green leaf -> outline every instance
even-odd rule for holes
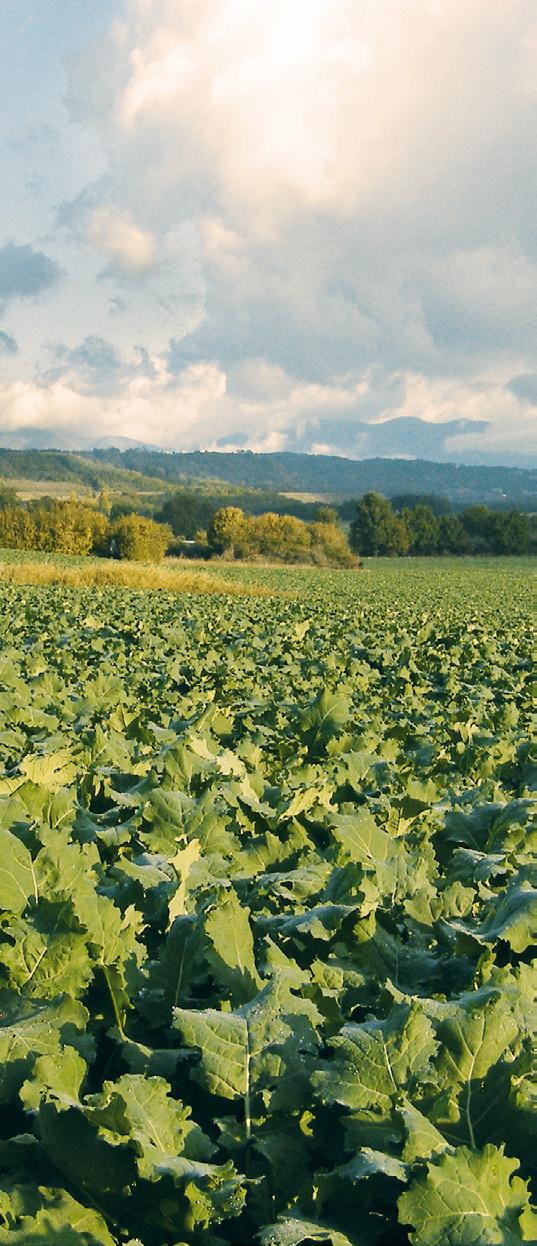
[[[250,910],[242,906],[235,892],[231,890],[223,895],[215,907],[205,916],[204,927],[209,943],[208,961],[217,982],[229,990],[233,1001],[240,1004],[252,998],[261,984],[254,959],[254,942],[249,920]]]
[[[377,862],[385,862],[390,853],[392,842],[389,835],[384,831],[377,827],[375,820],[366,809],[358,808],[355,813],[332,816],[330,827],[331,832],[349,859],[358,863],[374,868]]]
[[[360,1025],[353,1023],[346,1024],[330,1044],[334,1050],[334,1058],[313,1076],[313,1085],[323,1102],[330,1104],[337,1103],[353,1109],[371,1109],[384,1116],[388,1115],[397,1096],[426,1076],[430,1067],[430,1061],[436,1050],[431,1023],[415,1004],[408,1008],[403,1005],[392,1010],[386,1021],[372,1021]]]
[[[188,887],[189,876],[191,868],[200,857],[200,842],[194,839],[190,843],[178,850],[171,862],[177,874],[179,882],[177,889],[168,906],[168,928],[172,925],[174,920],[179,916],[184,915],[186,911],[185,906]]]
[[[51,1054],[38,1057],[34,1065],[31,1078],[24,1083],[20,1091],[20,1098],[27,1110],[37,1110],[42,1099],[52,1094],[62,1111],[79,1105],[80,1090],[87,1071],[86,1062],[74,1048],[66,1047]]]
[[[480,937],[485,943],[495,944],[498,939],[505,940],[514,952],[522,953],[531,945],[537,943],[537,889],[532,888],[530,882],[524,881],[519,884],[513,884],[499,901],[494,911],[479,930]]]
[[[68,1246],[116,1246],[116,1241],[112,1236],[102,1215],[91,1207],[85,1207],[64,1190],[35,1187],[33,1201],[36,1206],[34,1213],[10,1216],[14,1227],[0,1228],[0,1243],[4,1246]]]
[[[408,1178],[406,1164],[382,1152],[367,1148],[362,1148],[353,1158],[327,1174],[323,1174],[323,1180],[336,1176],[353,1184],[374,1176],[383,1176],[406,1183]]]
[[[299,1215],[295,1217],[283,1217],[274,1224],[262,1229],[258,1235],[261,1246],[298,1246],[305,1242],[324,1243],[328,1246],[360,1246],[358,1239],[351,1239],[345,1234],[318,1221],[312,1221]]]
[[[402,1155],[404,1162],[410,1164],[417,1160],[423,1160],[442,1153],[447,1149],[448,1143],[428,1118],[407,1100],[398,1112],[402,1120],[406,1135],[406,1139]]]
[[[91,1122],[98,1127],[99,1136],[114,1146],[121,1144],[134,1148],[140,1177],[151,1180],[168,1165],[169,1158],[181,1155],[194,1160],[205,1160],[212,1154],[214,1147],[196,1123],[191,1120],[191,1109],[170,1097],[170,1088],[165,1079],[134,1074],[126,1074],[113,1083],[105,1082],[102,1094],[88,1098],[86,1112]]]
[[[11,942],[0,945],[0,963],[5,967],[10,986],[39,999],[52,999],[62,994],[77,998],[83,995],[92,977],[93,966],[84,935],[67,927],[63,917],[67,916],[53,907],[35,910],[27,920],[22,919],[11,924],[9,931]]]
[[[25,777],[33,783],[46,788],[50,791],[56,792],[62,787],[68,786],[76,778],[77,766],[69,748],[62,748],[47,754],[27,754],[21,762],[20,768]]]
[[[213,1009],[195,1011],[178,1008],[174,1010],[174,1025],[178,1026],[186,1043],[190,1046],[199,1048],[201,1052],[201,1064],[199,1070],[195,1070],[196,1079],[212,1093],[228,1099],[244,1099],[248,1117],[250,1096],[260,1085],[269,1083],[277,1077],[282,1062],[271,1053],[271,1047],[284,1041],[291,1031],[280,1014],[278,993],[272,985],[262,991],[249,1003],[234,1011],[220,1012]]]
[[[4,994],[1,999],[2,1013],[0,1020],[0,1103],[7,1103],[12,1100],[31,1071],[37,1057],[57,1053],[64,1042],[73,1042],[77,1032],[85,1030],[88,1014],[81,1004],[69,999],[47,1002],[29,999],[23,1000],[14,994],[10,996]]]
[[[484,1110],[480,1092],[482,1082],[493,1065],[508,1053],[523,1035],[523,1027],[516,1004],[508,995],[493,987],[485,987],[479,991],[463,996],[459,1002],[445,1007],[446,1016],[437,1023],[437,1035],[440,1043],[435,1065],[442,1086],[446,1088],[448,1102],[458,1102],[458,1107],[448,1112],[447,1121],[462,1115],[467,1131],[467,1141],[475,1145],[474,1120]],[[440,1123],[445,1116],[444,1100],[440,1099],[433,1110],[433,1117]]]
[[[160,948],[158,960],[146,965],[147,983],[140,995],[138,1004],[151,1026],[160,1025],[165,1020],[169,1020],[172,1008],[176,1007],[187,999],[193,978],[201,971],[202,962],[202,940],[201,921],[192,916],[183,916],[175,919]]]
[[[300,731],[307,741],[310,751],[314,752],[323,747],[328,740],[339,734],[348,720],[350,709],[349,703],[346,697],[339,693],[333,693],[324,688],[320,693],[300,715],[299,724]]]
[[[37,901],[37,885],[31,855],[25,845],[7,829],[0,829],[0,909],[16,914],[23,912],[31,895]]]
[[[519,1167],[519,1160],[505,1157],[503,1150],[487,1145],[481,1153],[460,1146],[453,1155],[445,1155],[436,1163],[428,1163],[426,1176],[418,1178],[398,1201],[400,1224],[412,1226],[411,1241],[418,1246],[473,1246],[514,1246],[518,1243],[532,1240],[526,1233],[537,1231],[537,1216],[530,1214],[527,1183],[513,1175]]]

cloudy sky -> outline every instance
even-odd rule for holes
[[[537,463],[537,6],[534,0],[90,0],[0,0],[0,152],[3,192],[0,210],[0,444],[83,445],[98,438],[123,436],[169,448],[310,449],[318,453],[418,453],[470,462]]]

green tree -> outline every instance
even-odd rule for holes
[[[249,536],[249,547],[251,552],[266,558],[298,563],[310,561],[311,539],[308,526],[294,516],[282,515],[268,512],[247,521]]]
[[[7,548],[22,549],[30,549],[35,548],[36,528],[33,517],[24,506],[7,506],[0,511],[0,546]]]
[[[187,490],[175,492],[164,500],[158,519],[170,525],[175,535],[191,539],[196,537],[196,532],[201,529],[206,530],[218,508],[209,497]]]
[[[106,517],[93,507],[82,504],[74,497],[68,500],[48,499],[31,507],[30,512],[36,528],[32,548],[46,552],[87,555],[103,540],[107,527]]]
[[[357,504],[355,517],[350,527],[349,543],[352,550],[360,555],[370,556],[403,554],[407,552],[409,543],[408,533],[404,521],[395,515],[389,501],[376,492],[369,492],[364,495]]]
[[[438,547],[441,552],[455,554],[464,554],[469,552],[470,546],[470,542],[469,537],[459,517],[453,514],[440,516],[439,523],[439,543]]]
[[[148,562],[161,562],[173,536],[171,528],[167,525],[158,523],[152,519],[139,515],[131,514],[118,519],[110,526],[110,550],[117,558]]]
[[[410,553],[414,555],[430,555],[438,552],[440,534],[439,521],[429,506],[419,505],[411,509],[406,508],[401,512],[400,519],[405,524],[410,540]]]
[[[316,513],[314,522],[320,524],[333,526],[337,524],[338,517],[337,512],[334,508],[326,505],[324,505],[319,507]]]
[[[449,498],[440,495],[425,493],[421,494],[417,493],[402,493],[390,497],[392,508],[399,513],[405,509],[413,509],[418,506],[428,506],[436,516],[451,514],[452,507]]]
[[[110,515],[112,504],[110,492],[106,487],[102,487],[98,496],[98,507],[101,512],[107,516]]]
[[[48,499],[28,505],[9,506],[0,512],[0,543],[9,547],[47,552],[86,555],[95,550],[102,544],[107,530],[107,518],[93,507],[82,504],[75,500]]]
[[[483,505],[475,505],[465,509],[461,515],[461,521],[470,539],[471,553],[487,553],[492,549],[493,543],[494,513],[487,507]]]
[[[516,510],[505,512],[498,512],[493,515],[491,536],[493,552],[500,554],[522,554],[529,548],[531,531],[529,519],[526,514]]]
[[[14,488],[13,488],[3,481],[0,481],[0,510],[2,510],[9,506],[13,506],[17,504],[17,494]]]

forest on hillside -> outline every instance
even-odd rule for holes
[[[286,493],[328,495],[335,501],[358,497],[369,491],[377,491],[388,497],[400,494],[431,494],[445,497],[453,506],[460,507],[480,503],[502,509],[518,507],[527,511],[537,511],[537,470],[383,458],[357,461],[340,457],[290,453],[217,452],[197,451],[188,453],[108,448],[81,453],[51,450],[18,450],[0,449],[0,479],[62,480],[85,483],[93,489],[127,487],[139,491],[156,491],[168,486],[194,486],[208,492],[223,492],[224,486],[238,490],[248,489],[274,494]]]

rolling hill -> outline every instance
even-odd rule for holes
[[[404,494],[432,494],[444,497],[455,507],[478,503],[499,507],[520,507],[528,511],[537,510],[537,470],[510,467],[476,466],[411,459],[378,458],[355,460],[339,457],[285,452],[265,454],[248,451],[222,452],[205,451],[169,452],[139,448],[120,449],[108,446],[83,453],[69,451],[0,449],[0,478],[8,481],[26,479],[79,482],[96,491],[103,487],[126,492],[155,492],[176,487],[192,487],[206,494],[222,494],[230,491],[253,490],[274,496],[286,494],[328,497],[338,501],[360,496],[369,490],[376,490],[389,497]]]

